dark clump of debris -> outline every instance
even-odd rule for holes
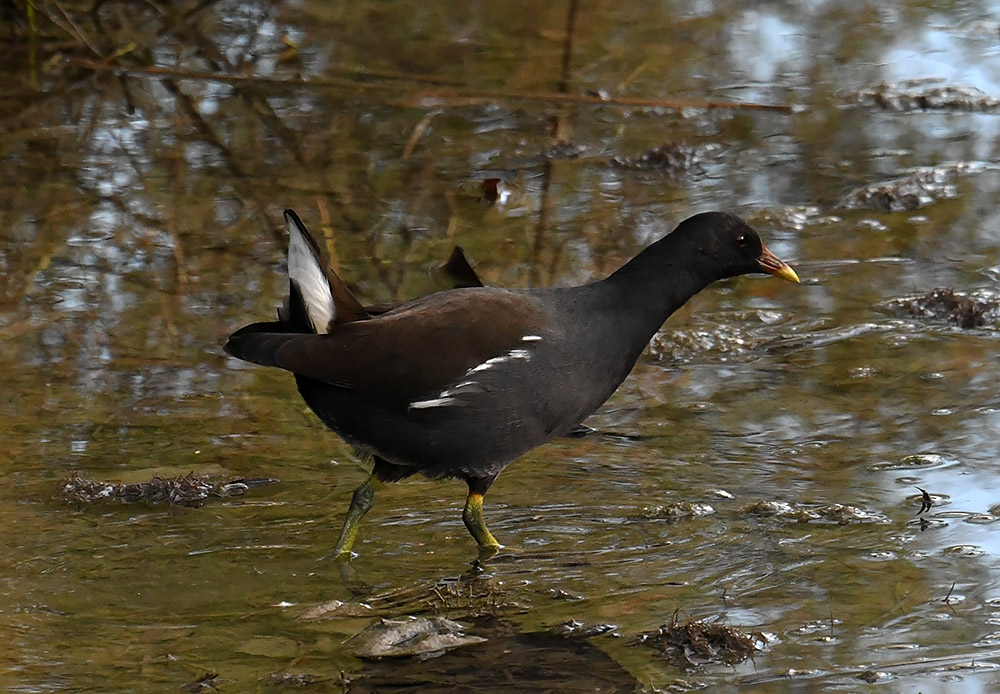
[[[714,155],[720,147],[707,145],[699,146],[692,146],[679,143],[665,143],[637,156],[617,156],[611,159],[611,163],[614,167],[650,171],[659,171],[673,175],[693,174],[698,175],[706,173],[703,162],[707,156]]]
[[[720,663],[733,666],[752,657],[755,652],[762,649],[768,640],[761,632],[748,632],[716,622],[689,620],[681,624],[675,612],[669,624],[662,626],[656,631],[645,633],[639,639],[640,644],[649,645],[659,651],[663,658],[674,666],[687,670],[697,669],[707,665]]]
[[[958,292],[950,288],[937,288],[925,294],[894,299],[885,304],[886,308],[894,312],[902,312],[915,317],[922,318],[943,319],[964,329],[968,329],[994,326],[1000,323],[1000,295],[985,290],[981,290],[971,293]]]
[[[214,672],[208,672],[197,679],[184,684],[181,688],[185,691],[195,693],[210,691],[218,691],[216,684],[216,680],[219,675]]]
[[[705,503],[684,501],[641,509],[640,516],[648,520],[674,520],[698,517],[715,514],[715,509],[710,505]]]
[[[334,681],[332,677],[316,675],[306,673],[284,672],[276,672],[265,677],[261,680],[264,685],[270,687],[312,687],[316,685]],[[341,680],[345,679],[341,674]]]
[[[962,86],[929,86],[925,84],[906,82],[899,86],[883,84],[862,91],[857,94],[857,101],[862,104],[871,105],[888,110],[905,112],[912,111],[939,110],[965,112],[994,112],[1000,110],[1000,99],[990,96],[975,88]]]
[[[849,210],[862,209],[871,209],[888,212],[911,211],[943,199],[953,199],[959,197],[957,182],[964,177],[998,169],[995,163],[957,161],[930,167],[918,167],[910,170],[906,175],[887,181],[875,182],[847,192],[836,203],[836,207]]]
[[[959,194],[956,186],[952,181],[955,174],[951,171],[934,168],[929,168],[916,171],[906,176],[890,181],[873,183],[850,191],[841,197],[836,206],[842,209],[871,209],[888,212],[911,211],[930,204],[939,199],[955,198]]]
[[[90,503],[107,500],[125,503],[166,503],[183,506],[200,507],[207,498],[223,498],[243,495],[250,488],[279,482],[272,478],[240,479],[228,481],[218,481],[192,473],[174,478],[162,478],[156,475],[149,481],[128,484],[104,482],[83,478],[76,475],[63,482],[61,497],[67,503]]]

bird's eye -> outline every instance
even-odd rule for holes
[[[745,235],[741,233],[735,240],[736,245],[741,247],[746,245],[747,239]]]

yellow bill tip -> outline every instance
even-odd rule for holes
[[[796,272],[787,264],[772,253],[765,246],[758,260],[761,271],[791,282],[800,283],[800,280]]]

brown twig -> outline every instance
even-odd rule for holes
[[[578,0],[569,0],[567,14],[566,32],[564,37],[562,61],[562,74],[560,83],[558,89],[558,93],[567,93],[570,79],[570,68],[573,49],[573,44],[575,36],[575,26],[578,7]]]
[[[784,104],[768,104],[752,102],[680,100],[640,97],[608,97],[585,94],[562,94],[553,92],[503,91],[482,89],[463,88],[450,90],[423,91],[401,102],[406,107],[425,107],[432,105],[451,107],[486,101],[522,101],[548,103],[573,103],[606,106],[673,109],[723,109],[762,110],[789,113],[794,107]],[[195,71],[158,66],[142,67],[123,67],[80,58],[67,58],[70,63],[96,71],[142,76],[171,77],[178,79],[222,82],[232,84],[243,83],[272,86],[283,89],[329,89],[397,91],[400,85],[384,82],[361,82],[352,80],[320,79],[299,80],[255,75],[241,75]]]
[[[413,129],[409,138],[405,146],[401,157],[403,161],[409,160],[418,142],[429,127],[432,119],[437,115],[438,111],[432,111],[424,116]]]
[[[232,84],[251,84],[265,86],[273,86],[285,89],[336,89],[359,90],[373,89],[382,90],[398,90],[400,85],[381,82],[362,82],[346,79],[291,79],[258,75],[202,71],[160,66],[130,66],[116,65],[75,57],[68,57],[67,62],[95,71],[140,76],[168,77],[196,81],[211,81]]]
[[[44,16],[54,25],[58,27],[68,35],[73,37],[85,46],[89,50],[96,55],[100,56],[101,52],[96,46],[84,33],[73,20],[71,14],[65,10],[60,3],[54,1],[53,4],[63,17],[62,21],[50,13],[45,13],[43,9],[36,3],[32,4],[34,11],[38,12]]]
[[[575,35],[575,28],[578,5],[578,0],[568,0],[567,14],[563,45],[561,71],[561,77],[557,89],[560,94],[564,94],[568,92],[571,79],[571,71],[572,58]],[[551,127],[553,136],[558,143],[569,144],[572,140],[572,123],[569,116],[565,113],[555,113],[551,119]]]
[[[750,102],[679,100],[639,97],[609,97],[586,94],[563,94],[548,92],[530,92],[518,91],[506,92],[478,89],[464,89],[449,92],[443,90],[435,92],[427,91],[418,94],[406,102],[407,105],[426,107],[430,105],[445,107],[457,105],[461,106],[478,101],[521,101],[559,103],[571,103],[608,106],[669,109],[673,110],[692,109],[735,109],[772,111],[789,113],[793,111],[793,106],[782,104],[769,104]]]
[[[338,63],[326,65],[326,70],[342,74],[355,76],[366,79],[394,80],[440,86],[462,87],[464,83],[458,80],[443,78],[438,76],[418,73],[409,73],[400,71],[384,70],[377,70],[360,66]]]

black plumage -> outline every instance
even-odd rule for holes
[[[290,294],[277,322],[251,324],[232,334],[224,349],[236,358],[293,372],[304,400],[327,426],[375,461],[373,476],[356,492],[336,554],[348,557],[360,517],[370,508],[374,481],[394,481],[418,472],[432,478],[453,477],[467,481],[470,493],[463,518],[480,546],[492,551],[497,545],[481,518],[482,497],[500,472],[517,457],[556,436],[565,434],[598,408],[624,380],[653,334],[675,310],[714,280],[762,271],[798,282],[795,272],[765,249],[756,232],[735,215],[715,212],[692,216],[605,279],[578,287],[516,290],[480,287],[452,289],[409,301],[378,315],[369,314],[322,259],[317,246],[293,211],[288,211]]]

